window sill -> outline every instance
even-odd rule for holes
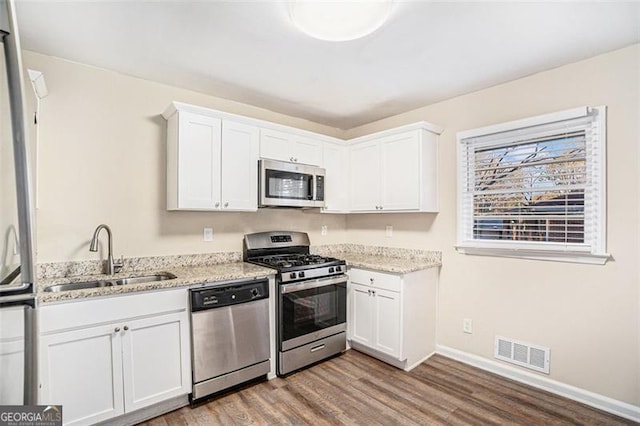
[[[603,265],[612,258],[610,254],[594,254],[586,252],[576,252],[541,250],[510,248],[484,247],[480,247],[465,245],[454,246],[458,252],[469,255],[489,256],[515,258],[535,260],[551,261],[586,264]]]

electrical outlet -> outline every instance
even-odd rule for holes
[[[386,237],[392,237],[393,235],[393,226],[387,225],[386,228]]]
[[[321,228],[321,234],[322,236],[326,236],[328,232],[328,230],[327,225],[322,225]]]
[[[472,319],[465,318],[464,320],[463,318],[463,332],[465,333],[472,334]]]
[[[205,227],[203,231],[203,239],[205,242],[209,242],[213,241],[213,228],[211,228]]]

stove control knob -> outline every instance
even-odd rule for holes
[[[330,267],[328,270],[329,273],[334,273],[335,271],[334,267]]]
[[[254,298],[259,296],[259,292],[258,289],[255,288],[251,290],[251,294],[253,298]]]
[[[336,272],[341,272],[342,270],[341,266],[336,266],[335,269]]]
[[[300,278],[304,278],[305,277],[305,273],[302,271],[301,270],[298,274],[299,279]]]
[[[295,279],[296,278],[296,274],[297,273],[294,272],[290,273],[289,277],[292,279]]]

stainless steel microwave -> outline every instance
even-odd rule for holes
[[[308,165],[265,159],[260,159],[259,164],[259,207],[292,207],[305,208],[324,207],[324,194],[325,170],[319,167]]]

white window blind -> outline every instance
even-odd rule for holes
[[[606,260],[605,249],[605,107],[581,108],[466,132],[458,134],[459,182],[458,246],[461,251],[476,254],[490,254],[556,260],[568,260],[584,253]]]

